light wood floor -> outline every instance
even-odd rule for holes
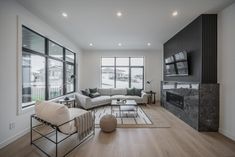
[[[218,133],[204,133],[198,132],[186,124],[164,109],[155,104],[154,106],[150,106],[157,114],[161,114],[166,120],[168,120],[171,126],[170,128],[140,128],[136,129],[118,128],[115,132],[108,134],[101,132],[100,129],[96,129],[96,135],[88,141],[73,151],[69,156],[72,157],[235,157],[235,143],[222,135]],[[45,156],[33,146],[29,145],[29,134],[28,134],[11,144],[0,150],[0,157],[36,157]]]

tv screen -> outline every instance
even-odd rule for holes
[[[188,75],[188,62],[186,61],[181,61],[183,62],[178,62],[176,63],[177,73],[179,75]]]
[[[172,56],[165,59],[165,61],[166,65],[168,63],[173,63],[174,61],[174,57]]]
[[[175,61],[178,61],[187,60],[187,55],[186,51],[182,51],[184,52],[180,52],[174,55]]]
[[[167,64],[165,67],[165,75],[169,75],[167,76],[172,75],[176,75],[175,65],[173,64]]]
[[[176,54],[169,57],[165,59],[165,70],[164,74],[167,76],[179,76],[188,75],[189,73],[188,67],[188,63],[187,52],[185,51],[177,53]]]

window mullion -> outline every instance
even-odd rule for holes
[[[65,56],[65,48],[63,48],[63,61],[64,59],[63,66],[63,82],[62,80],[63,84],[62,86],[63,90],[63,95],[65,95],[67,91],[67,86],[66,73],[66,69]]]
[[[46,85],[45,90],[45,100],[48,100],[49,98],[49,78],[48,73],[49,75],[48,66],[49,68],[48,61],[48,56],[47,58],[48,54],[48,47],[49,49],[48,44],[48,39],[45,39],[45,55],[46,53],[45,62],[45,87]]]
[[[129,57],[129,68],[128,66],[129,70],[129,88],[131,88],[131,57]]]
[[[114,88],[116,88],[116,57],[114,57]]]
[[[75,76],[73,80],[74,86],[73,92],[77,91],[76,90],[76,55],[74,53],[74,74],[73,75]]]
[[[145,80],[144,82],[145,78],[144,74],[145,72],[144,71],[144,67],[141,68],[143,69],[142,72],[143,70],[142,76],[143,74],[142,85],[142,89],[144,89],[144,84]]]

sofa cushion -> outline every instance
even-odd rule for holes
[[[92,105],[98,106],[96,105],[103,105],[111,103],[110,102],[110,96],[98,96],[100,97],[92,98],[91,101]]]
[[[139,96],[127,96],[129,95],[125,96],[126,98],[126,99],[130,100],[131,99],[141,99],[141,97]]]
[[[127,90],[124,88],[112,88],[111,91],[111,95],[126,95],[127,94]]]
[[[135,100],[137,104],[138,103],[143,103],[143,99],[141,97],[137,96],[126,96],[126,100]]]
[[[111,95],[111,89],[109,88],[105,89],[107,88],[99,88],[98,91],[101,95],[106,96],[104,95],[109,96]]]
[[[124,95],[113,95],[112,97],[111,95],[111,100],[122,99],[126,99],[126,96]]]

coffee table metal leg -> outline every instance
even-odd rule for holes
[[[112,116],[114,112],[115,114],[113,107],[113,105],[111,105],[111,114]],[[117,115],[114,116],[117,117]]]
[[[121,117],[121,106],[119,104],[119,117]]]
[[[138,106],[136,106],[136,117],[138,117]]]

